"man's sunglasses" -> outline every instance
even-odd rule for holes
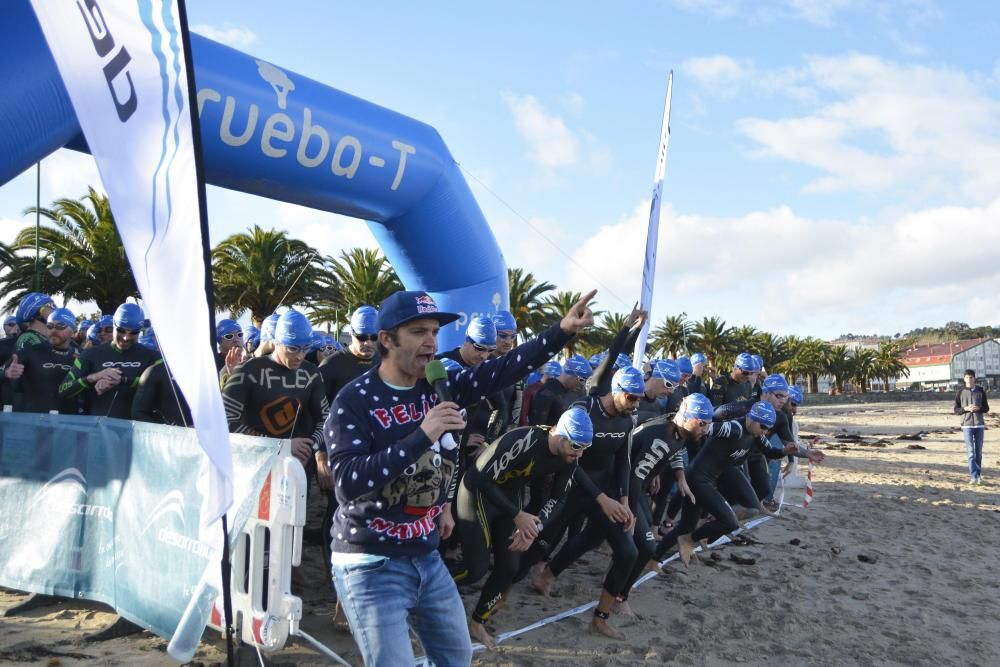
[[[503,340],[512,340],[516,338],[516,333],[507,333],[497,332],[497,338]]]
[[[487,346],[481,345],[475,342],[471,338],[467,338],[467,340],[477,352],[494,352],[497,348],[494,346]]]
[[[379,339],[377,334],[369,334],[371,335],[353,333],[352,331],[352,335],[361,343],[370,342],[375,342]]]
[[[244,335],[243,332],[232,332],[221,335],[221,338],[225,340],[233,340],[236,338],[242,339]]]
[[[287,353],[292,354],[300,354],[306,352],[306,348],[302,346],[285,345],[283,346]]]
[[[101,333],[113,333],[113,327],[100,327],[98,331]]]
[[[320,348],[322,351],[327,352],[332,352],[337,350],[336,346],[331,345],[327,345]]]
[[[579,442],[567,437],[567,440],[574,451],[580,451],[588,449],[592,443],[587,443]]]
[[[630,403],[636,403],[640,402],[643,397],[644,396],[640,395],[625,393],[625,400]]]
[[[117,332],[122,335],[137,336],[141,334],[141,330],[137,329],[129,329],[118,327],[116,327]]]
[[[53,323],[49,323],[46,325],[49,330],[56,330],[61,331],[65,330],[69,327],[64,324]]]

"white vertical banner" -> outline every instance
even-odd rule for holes
[[[203,259],[202,234],[186,61],[177,0],[31,0],[109,197],[111,208],[137,283],[163,355],[189,405],[199,441],[207,456],[202,517],[206,529],[223,515],[233,502],[233,470],[228,429],[213,355]]]
[[[661,135],[657,159],[645,249],[641,293],[639,303],[641,309],[650,313],[640,332],[634,349],[633,363],[636,368],[642,369],[647,339],[652,320],[651,309],[653,294],[660,219],[661,202],[670,132],[670,118],[673,74],[671,69],[668,79],[667,91],[661,127]]]

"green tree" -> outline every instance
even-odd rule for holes
[[[883,391],[889,391],[890,381],[903,377],[909,377],[909,369],[902,360],[902,350],[897,343],[887,341],[879,342],[879,347],[875,357],[874,368],[874,377],[881,379]]]
[[[734,352],[748,352],[754,354],[760,354],[756,348],[757,338],[760,332],[754,327],[749,325],[742,325],[731,330],[730,336],[731,346]]]
[[[688,337],[692,334],[693,326],[686,318],[686,312],[679,315],[665,317],[661,324],[652,330],[649,337],[651,348],[661,353],[665,351],[670,357],[675,359],[682,353],[688,353]]]
[[[829,346],[824,361],[825,366],[823,370],[833,378],[834,388],[834,394],[843,394],[844,383],[849,379],[853,365],[851,356],[846,346],[841,345]]]
[[[558,322],[582,296],[582,292],[558,291],[554,294],[549,294],[540,302],[541,310],[545,313],[544,328]],[[567,356],[574,354],[578,345],[585,344],[587,335],[592,332],[586,332],[580,339],[574,337],[564,350]],[[600,316],[600,312],[595,312],[595,318]]]
[[[731,338],[732,328],[728,328],[725,321],[720,318],[712,316],[704,318],[694,324],[688,343],[688,348],[705,354],[709,363],[722,375],[732,362],[732,351]]]
[[[253,323],[257,326],[280,306],[293,304],[310,305],[320,292],[319,278],[322,270],[322,263],[317,252],[302,241],[288,238],[286,232],[273,229],[265,230],[255,225],[245,233],[234,234],[218,244],[212,252],[216,307],[240,313],[249,309]]]
[[[876,374],[876,351],[869,349],[863,348],[855,351],[852,361],[850,371],[850,380],[861,393],[867,393],[870,381]]]
[[[361,305],[379,306],[383,300],[396,291],[404,288],[392,266],[379,250],[373,249],[354,248],[340,252],[340,257],[336,259],[330,256],[324,257],[322,270],[317,273],[315,285],[317,290],[311,297],[311,317],[315,323],[332,323],[338,332],[349,320],[350,314]]]
[[[55,200],[50,207],[36,209],[49,224],[40,225],[38,236],[41,259],[39,291],[51,294],[62,294],[65,300],[94,301],[103,313],[111,313],[129,297],[137,296],[138,290],[115,224],[107,197],[89,187],[88,193],[78,200],[64,198]],[[35,225],[21,229],[7,252],[0,252],[0,262],[10,269],[0,279],[0,289],[10,297],[4,307],[10,309],[26,292],[35,291]],[[46,270],[47,258],[57,253],[64,265],[64,272],[56,279]],[[25,214],[35,213],[36,207],[25,209]]]
[[[776,336],[768,332],[759,332],[754,340],[753,351],[758,354],[764,359],[765,367],[769,372],[790,357],[786,340],[784,337]]]
[[[519,330],[531,335],[538,333],[544,328],[548,318],[542,306],[543,301],[547,294],[555,289],[554,285],[546,281],[539,282],[531,272],[526,272],[521,268],[508,268],[508,278],[510,309],[518,324]]]

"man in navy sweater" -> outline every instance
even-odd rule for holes
[[[505,355],[465,369],[449,371],[449,386],[454,402],[443,402],[424,376],[426,365],[435,357],[439,327],[455,321],[458,315],[439,312],[432,298],[424,292],[394,292],[379,308],[378,347],[382,362],[343,388],[336,398],[323,432],[339,505],[331,531],[331,569],[337,592],[366,665],[406,665],[415,663],[407,625],[416,632],[429,659],[440,667],[471,664],[471,648],[464,608],[455,585],[438,552],[439,530],[446,538],[453,528],[447,497],[459,458],[453,438],[444,436],[466,427],[459,409],[512,384],[562,349],[575,334],[594,323],[588,304],[597,292],[589,292],[554,326]]]

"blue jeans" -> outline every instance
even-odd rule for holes
[[[425,555],[392,557],[375,564],[331,566],[335,587],[366,667],[394,667],[414,665],[415,661],[408,630],[408,622],[419,638],[426,654],[436,667],[466,667],[471,664],[472,651],[464,607],[456,586],[437,551]]]
[[[979,479],[981,475],[983,442],[985,429],[981,428],[962,428],[967,452],[970,477],[974,480]]]
[[[774,500],[774,493],[776,489],[781,470],[781,463],[782,459],[768,459],[768,465],[770,476],[770,493],[765,500],[768,501]]]

